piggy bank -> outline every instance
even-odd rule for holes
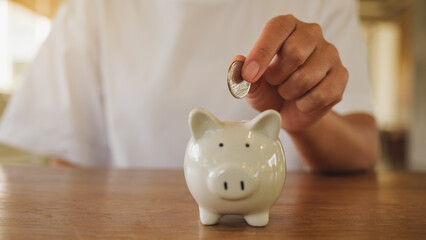
[[[223,215],[231,214],[236,215],[242,215],[248,224],[252,226],[265,226],[269,220],[269,209],[279,197],[285,181],[286,167],[284,152],[278,136],[281,124],[281,118],[277,111],[269,110],[261,113],[249,122],[224,122],[219,120],[205,109],[195,109],[190,113],[189,122],[192,135],[186,150],[184,168],[186,182],[191,193],[198,204],[201,223],[205,225],[215,225]]]

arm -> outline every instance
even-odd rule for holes
[[[374,118],[366,114],[353,114],[341,116],[331,111],[310,127],[303,131],[297,132],[289,133],[297,148],[301,154],[304,160],[313,170],[330,172],[339,171],[349,171],[364,170],[373,168],[378,158],[379,151],[379,140]]]
[[[324,39],[321,27],[317,24],[310,24],[302,22],[290,15],[274,17],[265,26],[261,34],[246,59],[242,56],[236,57],[245,60],[242,72],[243,78],[253,84],[247,99],[256,110],[275,109],[281,113],[282,119],[282,128],[288,132],[306,163],[315,170],[326,171],[351,171],[368,169],[374,166],[378,156],[378,137],[374,118],[366,114],[353,114],[345,116],[340,116],[332,111],[332,107],[341,101],[349,78],[347,69],[343,66],[336,47]]]

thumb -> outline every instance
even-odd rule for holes
[[[244,62],[246,58],[245,56],[241,55],[238,55],[234,56],[230,63],[231,64],[236,61],[239,60],[239,61],[243,61]]]
[[[284,101],[280,96],[276,89],[276,86],[273,86],[261,79],[260,80],[251,84],[250,90],[246,98],[252,107],[261,112],[269,109],[273,109],[279,112],[281,108],[282,102]]]
[[[282,46],[285,41],[292,33],[296,26],[297,20],[294,16],[290,15],[285,15],[273,18],[267,22],[260,35],[247,57],[247,59],[243,67],[242,72],[243,78],[247,81],[252,83],[258,81],[268,67],[271,61],[276,54]]]

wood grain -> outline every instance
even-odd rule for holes
[[[199,223],[198,209],[185,184],[183,172],[178,170],[134,170],[86,169],[20,167],[4,166],[0,168],[0,239],[222,239],[418,239],[423,239],[426,235],[426,173],[392,172],[366,173],[346,175],[322,175],[310,173],[290,172],[280,199],[272,209],[270,223],[264,228],[249,227],[240,216],[225,216],[217,226],[204,226]]]

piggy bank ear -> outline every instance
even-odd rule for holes
[[[279,113],[277,111],[273,110],[268,110],[261,113],[253,119],[247,123],[248,126],[251,130],[262,133],[274,140],[277,139],[281,128],[281,117]]]
[[[197,140],[202,137],[205,132],[213,130],[213,131],[222,128],[223,124],[220,120],[219,120],[212,114],[206,110],[204,109],[199,108],[192,110],[189,117],[189,124],[192,134],[196,140]]]

